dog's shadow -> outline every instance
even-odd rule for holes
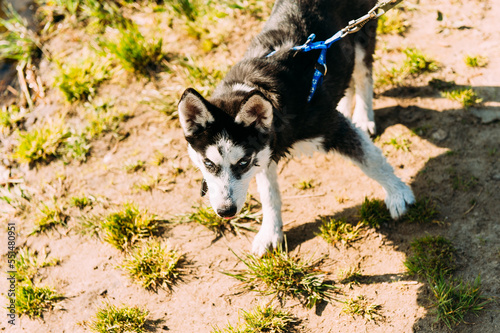
[[[471,233],[492,232],[496,221],[495,217],[500,216],[500,193],[498,187],[500,164],[500,122],[484,124],[468,110],[459,109],[440,111],[413,106],[405,107],[395,106],[376,110],[376,121],[379,133],[383,133],[387,128],[396,124],[401,124],[412,130],[417,135],[436,146],[447,148],[448,152],[429,159],[410,184],[417,198],[429,197],[438,204],[439,214],[438,219],[445,222],[444,226],[433,224],[414,224],[399,222],[377,229],[394,249],[408,255],[411,241],[428,234],[435,235],[442,235],[452,240],[459,253],[458,260],[462,275],[473,278],[478,272],[486,270],[482,256],[493,258],[500,247],[500,240],[482,252],[472,250],[467,242],[473,235],[459,232],[464,231]],[[303,243],[317,236],[322,221],[319,219],[293,226],[286,233],[289,250],[294,250]],[[417,319],[412,330],[421,332],[446,330],[444,324],[436,322],[436,316],[432,310],[428,310],[425,316]],[[354,206],[339,212],[332,212],[332,218],[346,218],[348,222],[357,223],[360,206]],[[417,302],[420,306],[428,308],[431,297],[429,287],[425,285],[418,290]],[[489,331],[493,324],[486,324],[489,311],[481,311],[473,329],[477,331]],[[390,282],[395,276],[367,276],[364,283]],[[495,284],[494,278],[499,272],[493,272],[487,276],[482,274],[483,290]],[[418,94],[431,95],[427,88],[406,89],[409,95]],[[496,87],[484,87],[490,92],[488,96],[500,96],[500,89]],[[464,324],[454,327],[454,332],[469,332],[471,328]],[[470,213],[476,205],[482,207],[477,217]],[[316,312],[319,316],[323,312],[325,305],[321,305]],[[492,97],[487,100],[499,100]],[[439,130],[441,135],[435,135]],[[496,183],[492,178],[497,177]],[[490,290],[499,290],[491,287]]]

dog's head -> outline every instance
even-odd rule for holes
[[[185,91],[178,105],[179,119],[188,144],[189,155],[193,162],[201,171],[208,187],[209,196],[212,207],[219,216],[229,218],[235,216],[241,209],[245,203],[249,182],[254,175],[269,164],[271,156],[270,144],[273,115],[273,107],[263,94],[255,90],[249,92],[237,91],[224,95],[209,102],[193,89],[189,88]]]

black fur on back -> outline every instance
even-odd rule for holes
[[[363,158],[358,137],[353,134],[352,127],[344,117],[335,110],[348,85],[353,71],[354,61],[354,44],[359,43],[366,51],[365,63],[371,68],[372,56],[375,46],[376,21],[369,22],[358,32],[337,42],[328,50],[327,57],[328,71],[321,86],[317,90],[311,102],[307,103],[315,65],[320,51],[302,52],[290,51],[293,46],[302,45],[311,33],[316,33],[316,41],[325,40],[347,25],[349,21],[366,14],[375,4],[377,0],[277,0],[272,12],[261,33],[254,38],[245,54],[244,58],[231,69],[225,78],[217,87],[210,101],[216,109],[222,110],[226,114],[215,119],[224,123],[216,126],[226,129],[230,136],[238,136],[238,141],[243,140],[246,146],[253,145],[240,135],[250,135],[256,147],[268,139],[267,135],[257,131],[246,133],[233,122],[226,119],[226,115],[234,119],[241,103],[247,93],[242,91],[232,91],[232,86],[237,83],[245,84],[262,92],[274,107],[273,130],[271,134],[271,147],[274,161],[285,155],[294,143],[309,138],[323,137],[325,150],[338,150],[351,156]],[[275,54],[266,58],[272,50],[278,50]]]

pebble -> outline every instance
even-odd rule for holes
[[[437,129],[432,135],[432,138],[437,141],[442,141],[447,138],[448,134],[445,130],[441,129]]]

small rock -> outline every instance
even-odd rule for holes
[[[445,130],[441,129],[437,129],[432,135],[432,138],[437,141],[442,141],[447,138],[448,134]]]
[[[106,154],[103,159],[103,163],[108,164],[113,158],[113,152],[110,152]]]
[[[498,174],[491,175],[493,176],[491,177],[493,180],[500,181],[500,173],[496,173]]]
[[[0,182],[5,181],[10,178],[10,169],[1,165],[0,166]]]
[[[481,119],[482,123],[486,123],[484,124],[490,123],[496,120],[500,120],[500,110],[488,109],[472,109],[471,111],[473,115]]]

